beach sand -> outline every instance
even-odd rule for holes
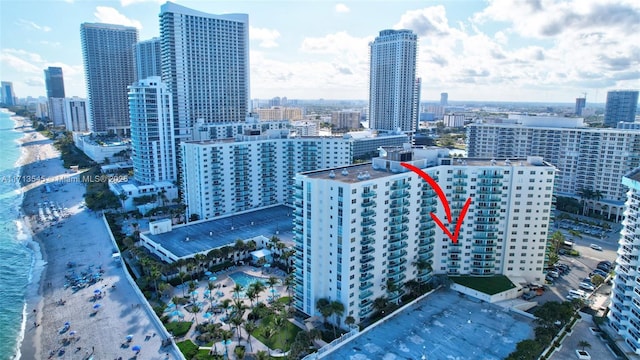
[[[25,135],[21,142],[24,150],[21,159],[22,169],[23,213],[34,239],[40,246],[44,267],[40,275],[36,272],[27,294],[27,316],[25,333],[21,348],[22,359],[90,359],[130,359],[136,354],[131,348],[135,345],[142,347],[137,359],[178,359],[182,356],[173,352],[173,348],[161,348],[164,332],[151,319],[133,287],[125,278],[125,269],[112,259],[113,246],[101,215],[92,212],[82,206],[85,187],[79,180],[79,174],[63,168],[61,160],[51,141],[29,127],[30,123],[25,121],[23,130]],[[74,292],[71,287],[65,288],[66,276],[87,274],[100,274],[100,267],[103,271],[100,281]],[[39,208],[45,208],[45,201],[65,209],[68,216],[54,226],[51,221],[40,222]],[[133,335],[133,340],[126,348],[122,346],[128,334]],[[70,323],[69,329],[61,334],[65,321]],[[92,296],[100,290],[101,298],[94,301]],[[17,126],[22,126],[20,118],[16,118]],[[63,339],[71,340],[67,345],[62,344]],[[48,182],[49,193],[42,180]],[[94,304],[101,304],[95,312]],[[62,299],[65,305],[57,304]],[[73,267],[68,266],[70,262],[75,263]]]

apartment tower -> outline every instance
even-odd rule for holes
[[[315,302],[322,297],[340,301],[345,307],[342,319],[350,315],[360,322],[374,313],[374,300],[383,297],[398,304],[410,280],[427,283],[434,274],[489,276],[500,274],[528,281],[542,282],[555,172],[555,168],[538,157],[518,158],[509,160],[473,159],[452,160],[445,149],[414,149],[406,147],[386,148],[371,163],[307,172],[296,175],[294,187],[294,212],[295,288],[294,303],[297,309],[309,315],[319,315]],[[445,207],[432,187],[415,173],[403,167],[401,163],[409,163],[430,175],[446,193],[453,222],[448,228],[453,233],[456,222],[467,200],[471,199],[469,211],[463,220],[457,243],[453,243],[436,224],[430,214],[434,213],[447,224]]]
[[[178,139],[189,139],[192,126],[201,118],[205,123],[226,123],[244,121],[248,111],[249,93],[249,35],[248,14],[233,14],[217,15],[204,13],[168,2],[161,6],[160,25],[162,56],[162,77],[173,97],[174,125]]]
[[[161,43],[160,38],[152,38],[152,39],[136,43],[134,47],[134,51],[136,74],[136,80],[142,80],[154,76],[161,76]]]
[[[135,80],[135,68],[133,46],[138,40],[138,32],[136,28],[118,25],[95,23],[82,23],[81,28],[81,39],[90,115],[93,132],[102,133],[114,133],[127,136],[129,134],[130,126],[127,94],[129,85],[133,84]]]
[[[637,278],[640,274],[638,266],[640,265],[638,248],[640,248],[640,169],[636,169],[622,176],[622,182],[628,189],[624,215],[623,227],[620,234],[618,253],[615,270],[615,277],[611,293],[610,310],[608,314],[609,324],[624,340],[634,353],[640,355],[640,296]]]
[[[177,173],[174,146],[173,109],[172,97],[165,84],[161,82],[161,77],[156,76],[141,80],[130,86],[128,95],[131,123],[131,138],[133,153],[134,180],[146,185],[164,181],[175,181]]]
[[[419,82],[416,77],[417,35],[409,30],[383,30],[370,45],[369,124],[370,129],[389,131],[399,130],[408,133],[413,133],[417,130],[418,107],[416,103],[419,91]]]
[[[639,94],[639,90],[616,90],[614,91],[608,91],[607,96],[604,119],[604,124],[614,127],[620,122],[634,122],[638,103]]]

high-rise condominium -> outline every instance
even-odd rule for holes
[[[2,81],[0,86],[1,88],[1,97],[2,103],[8,106],[12,106],[16,104],[15,99],[15,95],[13,90],[13,86],[12,82],[4,81]]]
[[[151,38],[153,39],[139,42],[134,46],[135,56],[136,76],[137,80],[142,80],[152,76],[161,76],[161,46],[160,38]]]
[[[48,98],[65,98],[65,93],[62,68],[58,67],[49,67],[44,70],[47,95]]]
[[[404,132],[414,133],[417,127],[418,105],[419,83],[416,78],[417,35],[408,30],[383,30],[370,45],[370,56],[369,127],[373,129],[393,131],[399,129]]]
[[[64,113],[64,100],[65,96],[63,76],[62,68],[58,67],[50,67],[44,70],[47,95],[49,108],[49,120],[53,122],[54,126],[61,126],[65,124]]]
[[[610,325],[625,341],[631,348],[635,354],[640,354],[640,296],[637,278],[640,274],[639,267],[638,248],[640,244],[640,169],[636,169],[623,176],[622,183],[629,189],[625,206],[625,219],[621,230],[615,270],[615,278],[611,294],[610,311],[608,315]]]
[[[133,46],[138,41],[138,33],[136,28],[118,25],[94,23],[82,23],[81,28],[81,38],[90,115],[92,122],[92,131],[100,133],[108,133],[128,134],[130,129],[127,93],[127,87],[135,82],[135,71]]]
[[[172,98],[165,84],[161,82],[161,78],[157,76],[141,80],[130,86],[128,95],[131,124],[131,137],[133,152],[134,179],[143,184],[150,184],[162,181],[176,181],[176,168],[174,146],[174,138]]]
[[[384,148],[385,152],[371,163],[301,173],[295,176],[293,223],[295,258],[295,307],[307,314],[318,315],[316,300],[323,298],[340,301],[346,307],[341,317],[353,316],[357,322],[374,314],[374,300],[381,297],[398,304],[411,280],[421,283],[428,282],[433,274],[488,276],[499,274],[534,281],[542,280],[552,199],[555,168],[538,157],[531,157],[507,160],[469,159],[453,161],[446,150],[404,148]],[[433,188],[416,174],[401,166],[401,162],[409,163],[429,174],[445,192],[454,221],[470,198],[469,214],[464,218],[457,242],[453,243],[436,224],[430,215],[435,212],[444,220],[446,210]]]
[[[168,2],[161,7],[160,24],[162,55],[162,76],[173,96],[174,121],[177,137],[188,138],[189,131],[195,122],[201,118],[206,123],[219,123],[244,121],[248,112],[249,90],[249,41],[248,14],[234,14],[216,15],[204,13]]]
[[[575,115],[582,116],[583,111],[586,105],[586,98],[576,98],[575,107]]]
[[[616,127],[618,122],[634,122],[638,103],[639,94],[639,90],[616,90],[607,92],[607,97],[604,120],[605,125]]]

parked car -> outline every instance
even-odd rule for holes
[[[554,278],[558,278],[560,275],[557,271],[553,270],[554,271],[549,271],[547,274]]]
[[[590,283],[581,282],[579,285],[579,288],[583,290],[592,291],[596,290],[595,289],[595,287]]]
[[[597,269],[599,269],[605,272],[609,272],[610,270],[610,266],[605,264],[598,264],[597,267]]]
[[[600,261],[598,264],[598,265],[603,264],[610,266],[612,266],[612,263],[610,261],[604,260],[605,261]]]
[[[608,274],[600,269],[595,269],[588,275],[591,276],[592,276],[596,274],[602,276],[604,278],[605,278],[609,275]]]
[[[590,248],[591,248],[598,251],[603,251],[603,248],[600,246],[596,244],[590,244]]]
[[[536,295],[537,294],[533,291],[529,291],[529,292],[522,295],[522,299],[527,300],[529,300],[535,297]]]

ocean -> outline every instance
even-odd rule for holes
[[[36,255],[37,245],[33,243],[21,220],[21,215],[20,211],[22,196],[19,192],[20,184],[16,181],[19,174],[19,166],[18,161],[22,151],[17,141],[23,136],[22,132],[16,131],[14,122],[10,117],[10,113],[2,111],[0,117],[0,161],[0,305],[0,358],[8,354],[8,359],[20,357],[19,346],[23,336],[23,331],[25,324],[24,318],[26,314],[26,297],[32,277],[34,265],[40,254]]]

